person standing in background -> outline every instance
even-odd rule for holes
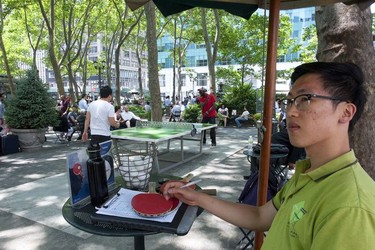
[[[216,124],[216,122],[215,118],[217,114],[216,111],[216,99],[214,95],[210,94],[208,94],[206,89],[203,87],[198,90],[200,95],[199,99],[198,100],[202,108],[202,123]],[[216,146],[216,128],[211,128],[210,130],[211,146]],[[203,144],[207,143],[206,142],[206,130],[204,130]]]
[[[169,96],[166,96],[164,104],[165,104],[166,112],[166,116],[169,117],[170,117],[171,105],[171,101]]]
[[[150,103],[148,100],[144,106],[145,112],[148,113],[146,112],[151,112],[151,108]]]
[[[112,126],[118,128],[120,125],[119,121],[116,121],[114,117],[115,114],[114,107],[110,102],[112,101],[112,90],[109,86],[105,86],[100,89],[100,99],[95,101],[90,104],[86,113],[85,125],[84,126],[84,131],[82,135],[82,141],[85,142],[88,140],[88,132],[89,126],[91,133],[91,143],[100,143],[111,139],[111,134],[110,127]]]
[[[81,100],[79,101],[78,106],[80,111],[87,111],[88,107],[88,103],[87,99],[88,95],[86,94],[82,94],[81,96]]]

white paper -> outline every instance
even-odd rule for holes
[[[144,217],[137,214],[133,209],[131,205],[131,201],[134,196],[144,192],[135,191],[121,188],[115,196],[104,204],[96,213],[98,214],[115,216],[119,217],[135,219],[149,220],[153,221],[162,222],[172,222],[174,217],[176,214],[181,203],[181,201],[176,209],[170,213],[164,216],[158,217]]]

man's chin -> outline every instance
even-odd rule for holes
[[[290,136],[290,141],[291,145],[295,147],[302,148],[304,147],[302,142],[301,142],[297,140],[293,140]]]

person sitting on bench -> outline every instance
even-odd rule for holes
[[[249,112],[245,106],[244,109],[244,110],[242,114],[240,115],[242,116],[237,117],[235,120],[235,121],[237,128],[239,128],[243,125],[241,125],[241,121],[247,121],[249,118],[250,113]]]
[[[125,111],[121,112],[122,121],[123,120],[126,126],[125,128],[135,127],[136,123],[137,120],[141,120],[140,117],[136,116],[133,112],[129,111],[129,106],[127,105],[124,106],[124,110]]]

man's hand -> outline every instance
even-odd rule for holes
[[[120,127],[120,121],[116,121],[115,127],[118,128]]]
[[[172,197],[174,197],[182,201],[183,203],[194,206],[198,205],[197,200],[200,195],[206,195],[201,193],[197,192],[190,188],[179,188],[182,186],[187,183],[185,183],[177,181],[170,181],[165,183],[161,186],[160,191],[167,200],[171,198]]]
[[[85,142],[88,140],[88,133],[84,131],[82,134],[82,141]]]

